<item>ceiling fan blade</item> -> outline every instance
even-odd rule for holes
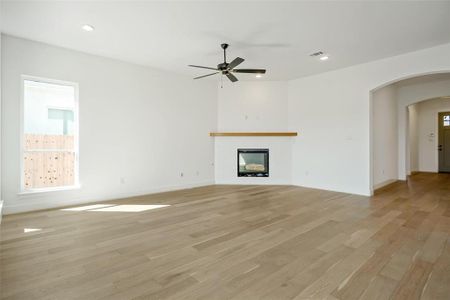
[[[202,68],[206,69],[215,70],[219,70],[216,68],[202,66],[192,65],[187,65],[190,67]]]
[[[210,76],[214,75],[219,73],[220,72],[216,72],[214,73],[213,73],[201,76],[197,77],[193,78],[195,79],[198,79]]]
[[[232,71],[236,73],[248,73],[265,74],[266,72],[266,70],[264,69],[233,69]]]
[[[239,57],[235,58],[232,62],[229,63],[228,68],[231,69],[232,69],[237,66],[243,62],[244,62],[244,59],[243,59]]]
[[[233,75],[234,74],[228,73],[226,74],[226,75],[230,81],[235,82],[239,80]]]

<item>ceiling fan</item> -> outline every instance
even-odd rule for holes
[[[215,67],[217,68],[194,65],[188,65],[191,67],[207,69],[211,70],[215,70],[217,72],[193,78],[198,79],[210,76],[221,73],[221,74],[226,76],[230,81],[235,82],[239,80],[231,73],[242,73],[261,74],[265,74],[266,70],[264,69],[234,69],[245,60],[242,58],[238,57],[229,63],[226,62],[226,50],[229,45],[225,43],[220,45],[224,52],[224,62],[219,64]]]

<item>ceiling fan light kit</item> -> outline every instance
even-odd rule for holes
[[[218,64],[216,68],[196,65],[189,65],[190,67],[201,68],[205,69],[214,70],[215,72],[208,74],[196,77],[193,79],[199,79],[214,75],[219,74],[226,76],[231,82],[237,82],[238,78],[232,73],[238,73],[257,74],[261,75],[266,73],[266,69],[234,69],[244,61],[246,61],[242,58],[238,57],[229,63],[227,63],[226,58],[226,50],[229,46],[228,44],[224,43],[220,45],[224,52],[224,62],[219,64]]]

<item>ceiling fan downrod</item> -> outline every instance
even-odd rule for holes
[[[224,51],[224,62],[226,65],[226,49],[227,49],[229,45],[227,43],[223,43],[222,45],[221,43],[221,46]]]

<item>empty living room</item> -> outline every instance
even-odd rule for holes
[[[67,299],[219,299],[266,300],[300,299],[450,299],[450,1],[294,1],[212,0],[208,1],[0,0],[0,300]]]

